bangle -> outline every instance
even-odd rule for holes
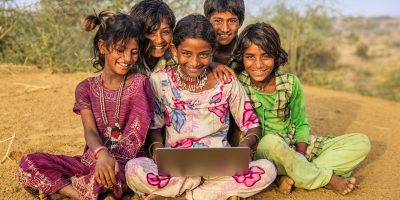
[[[155,144],[159,144],[164,145],[160,142],[156,142],[158,141],[151,143],[148,149],[149,154],[152,159],[153,156],[151,152],[151,147]]]
[[[306,154],[306,152],[304,151],[296,151],[299,153],[303,155],[304,157]]]
[[[107,150],[107,147],[103,146],[98,147],[94,152],[93,152],[95,160],[96,158],[97,160],[97,155],[100,151],[105,150]]]
[[[258,135],[254,134],[249,134],[245,136],[245,139],[248,139],[249,136],[255,136],[257,140],[256,143],[256,144],[260,141],[260,137]]]

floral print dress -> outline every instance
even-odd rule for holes
[[[182,90],[177,84],[173,74],[173,69],[169,68],[151,75],[150,82],[155,95],[156,107],[155,115],[149,129],[162,129],[165,125],[166,131],[166,137],[165,146],[173,148],[220,147],[228,147],[227,134],[229,126],[229,111],[231,112],[238,126],[245,135],[249,129],[259,126],[258,119],[242,86],[237,79],[228,84],[217,82],[213,88],[198,93]],[[186,199],[226,199],[233,196],[249,197],[259,192],[272,183],[276,175],[275,166],[269,161],[264,159],[251,162],[249,174],[242,176],[204,177],[172,177],[158,176],[157,167],[152,159],[143,157],[134,159],[128,162],[126,168],[127,184],[137,193],[141,195],[154,194],[167,197],[175,197],[186,193]]]

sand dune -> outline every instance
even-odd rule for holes
[[[15,134],[15,138],[11,146],[9,157],[0,166],[0,199],[33,199],[20,185],[17,179],[17,165],[22,155],[33,152],[40,151],[56,154],[76,155],[81,154],[84,143],[83,134],[80,117],[72,113],[75,86],[83,79],[92,74],[84,73],[62,74],[53,74],[47,71],[17,66],[0,66],[0,141],[5,140]],[[324,135],[339,135],[344,133],[361,132],[369,136],[372,146],[370,154],[364,162],[355,170],[354,174],[358,179],[358,188],[353,192],[345,197],[325,189],[319,189],[312,191],[297,189],[289,195],[280,194],[275,186],[270,187],[260,194],[251,199],[390,199],[398,199],[400,195],[398,187],[399,180],[400,158],[399,154],[400,146],[400,103],[398,103],[341,92],[333,91],[304,85],[309,117],[313,134]],[[5,155],[10,140],[0,143],[0,159]]]

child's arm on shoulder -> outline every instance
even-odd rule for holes
[[[215,78],[220,80],[223,83],[228,83],[232,82],[231,77],[234,79],[238,79],[237,78],[235,71],[231,68],[230,67],[217,62],[212,62],[210,66],[212,70],[212,72]]]
[[[93,153],[94,151],[96,162],[95,171],[94,175],[97,182],[105,186],[112,187],[116,182],[115,176],[119,171],[119,165],[115,158],[111,156],[106,148],[104,148],[100,137],[98,133],[95,121],[92,110],[88,109],[81,109],[80,112],[83,125],[84,129],[84,135],[86,144]]]
[[[296,130],[295,138],[296,140],[296,150],[300,153],[304,154],[308,145],[310,136],[310,128],[306,112],[305,101],[304,93],[303,92],[300,81],[295,75],[294,77],[292,91],[292,96],[291,96],[289,105],[291,112],[291,119],[294,124],[295,124]]]

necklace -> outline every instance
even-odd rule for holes
[[[181,69],[181,67],[179,64],[178,67],[174,74],[174,75],[176,78],[178,86],[182,88],[186,89],[191,92],[193,92],[204,87],[208,79],[207,76],[207,68],[198,76],[193,78],[184,73]]]
[[[119,116],[120,112],[121,100],[122,95],[125,82],[126,82],[127,76],[126,74],[124,78],[124,79],[120,84],[117,93],[116,99],[116,103],[114,111],[115,126],[113,127],[110,125],[106,114],[106,109],[104,91],[104,85],[102,77],[100,74],[101,84],[99,87],[99,91],[100,97],[99,96],[101,117],[103,122],[106,127],[106,132],[110,135],[111,139],[111,145],[110,150],[112,150],[116,148],[118,144],[119,141],[121,140],[122,134],[119,123]]]
[[[268,80],[264,81],[267,83],[265,83],[260,87],[254,84],[254,83],[250,78],[250,86],[254,87],[255,89],[259,91],[264,92],[266,91],[266,87],[271,79],[273,77],[271,76],[266,78]]]

